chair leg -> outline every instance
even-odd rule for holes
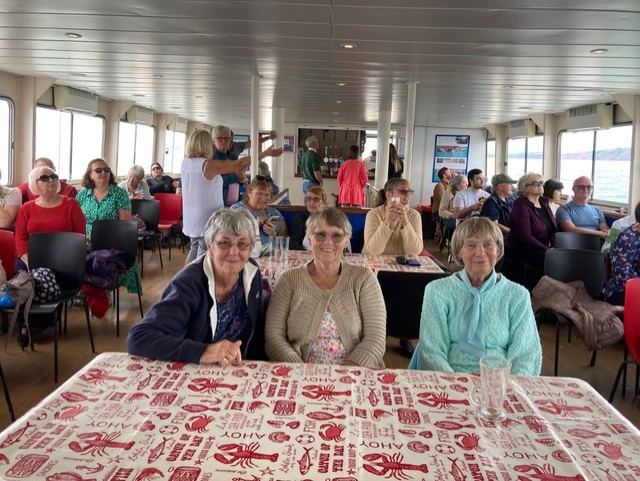
[[[568,327],[568,331],[567,342],[570,343],[571,343],[572,327],[570,324]]]
[[[594,367],[595,365],[597,353],[597,350],[594,350],[592,354],[592,356],[590,362],[590,367]]]
[[[54,382],[57,383],[58,381],[58,330],[60,321],[57,309],[54,312]]]
[[[558,376],[558,367],[559,345],[559,339],[560,325],[559,321],[556,321],[556,328],[555,345],[555,349],[554,370],[554,376]]]
[[[92,353],[95,353],[94,339],[93,338],[92,329],[90,319],[88,303],[87,297],[83,295],[82,297],[85,313],[87,324],[90,340],[90,342]]]
[[[117,287],[115,291],[116,305],[116,336],[119,337],[119,320],[120,322],[119,313],[119,302],[120,298],[119,293],[119,287]]]
[[[623,371],[626,367],[626,365],[631,361],[624,361],[620,366],[617,373],[613,386],[608,399],[609,403],[611,403],[614,397],[621,376]]]
[[[142,307],[142,303],[141,299],[140,290],[141,290],[139,280],[137,276],[138,275],[135,276],[136,282],[137,294],[139,302],[139,306],[141,317],[142,319],[144,316],[144,315]]]
[[[2,369],[2,365],[0,363],[0,379],[2,383],[5,398],[10,416],[11,421],[15,423],[16,417],[13,408],[6,380]]]
[[[144,240],[143,238],[140,242],[139,240],[139,245],[140,269],[141,277],[143,277],[144,257]]]
[[[157,243],[159,256],[160,258],[161,269],[163,269],[162,249],[161,242],[161,235],[159,234],[155,236],[155,238]]]

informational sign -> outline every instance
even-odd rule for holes
[[[435,135],[435,145],[434,162],[432,176],[432,182],[440,182],[437,173],[441,168],[446,167],[455,175],[459,174],[466,175],[468,167],[468,159],[470,135]]]

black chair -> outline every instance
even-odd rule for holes
[[[161,243],[161,233],[158,228],[160,213],[160,202],[152,199],[131,199],[132,214],[137,215],[144,221],[146,227],[144,232],[138,234],[139,253],[141,277],[143,276],[144,268],[144,243],[147,239],[151,242],[152,250],[158,249],[160,259],[161,269],[163,269],[163,265]]]
[[[545,257],[544,270],[545,275],[562,282],[582,281],[587,291],[592,298],[599,299],[604,285],[605,275],[605,262],[604,255],[599,251],[576,249],[556,249],[547,250]],[[560,314],[550,309],[544,309],[538,316],[539,323],[551,321],[556,323],[555,351],[554,368],[554,377],[558,372],[558,361],[560,325],[572,326],[571,320]],[[590,366],[595,364],[597,351],[593,351]]]
[[[555,236],[555,248],[568,249],[578,249],[596,251],[600,251],[602,244],[601,240],[599,236],[577,232],[558,232]]]
[[[422,307],[422,301],[426,285],[433,280],[448,277],[449,273],[420,273],[385,271],[381,270],[376,274],[383,294],[387,315],[387,335],[401,339],[418,339],[419,335]]]
[[[11,400],[8,388],[2,367],[0,362],[0,379],[2,383],[4,393],[7,406],[10,416],[12,422],[15,422],[16,419]]]
[[[136,259],[138,250],[138,242],[137,221],[133,220],[129,221],[111,220],[97,220],[93,222],[91,239],[93,250],[108,249],[117,249],[125,253],[125,264],[128,271],[131,271]],[[120,299],[119,286],[115,289],[116,319],[116,334],[119,338],[119,303]],[[141,317],[144,317],[140,292],[140,282],[136,271],[135,279],[136,279],[137,292]]]

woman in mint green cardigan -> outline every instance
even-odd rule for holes
[[[410,367],[427,370],[454,372],[479,372],[479,358],[486,354],[500,354],[512,362],[511,372],[515,375],[539,375],[541,370],[542,350],[528,291],[523,287],[496,273],[494,267],[504,253],[503,236],[495,223],[486,218],[477,217],[467,220],[459,225],[453,236],[451,248],[453,258],[464,269],[448,277],[429,283],[425,290],[420,331],[420,341]]]

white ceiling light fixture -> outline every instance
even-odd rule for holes
[[[72,32],[67,32],[66,31],[65,36],[72,39],[81,39],[82,37],[82,35],[78,33]]]
[[[345,49],[353,49],[357,48],[357,45],[352,43],[342,43],[344,44],[340,44],[340,48],[341,47]]]
[[[597,55],[600,55],[608,52],[608,49],[604,48],[597,48],[595,49],[591,49],[589,53]]]

